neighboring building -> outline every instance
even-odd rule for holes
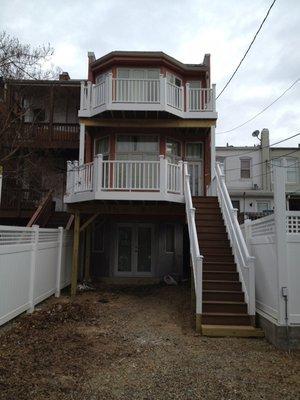
[[[274,205],[273,196],[273,187],[272,164],[283,165],[286,163],[286,172],[287,182],[286,186],[287,198],[287,208],[293,210],[300,210],[300,148],[280,147],[270,147],[269,136],[269,131],[265,128],[261,133],[261,144],[254,146],[243,146],[236,147],[232,146],[220,147],[216,147],[216,161],[221,163],[225,175],[225,179],[234,207],[238,209],[242,220],[247,217],[256,218],[273,212]]]
[[[8,224],[26,225],[47,194],[50,196],[48,203],[53,211],[62,212],[66,208],[63,202],[63,197],[65,190],[65,181],[66,161],[71,158],[77,157],[79,145],[79,135],[78,112],[80,97],[80,81],[71,79],[67,73],[62,73],[58,80],[7,80],[2,87],[1,96],[1,107],[4,114],[10,118],[1,120],[1,156],[11,154],[8,159],[3,161],[3,177],[2,196],[0,208],[0,223]]]

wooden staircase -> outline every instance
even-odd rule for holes
[[[193,197],[193,204],[196,210],[195,216],[195,220],[200,250],[203,257],[203,280],[202,315],[202,334],[209,336],[232,336],[255,337],[263,336],[263,332],[255,328],[253,318],[248,314],[241,283],[228,237],[217,197]]]

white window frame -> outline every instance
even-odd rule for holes
[[[256,202],[256,208],[257,212],[269,211],[271,209],[270,202],[271,201],[265,200],[259,200],[257,201]],[[264,210],[259,211],[258,209],[258,205],[261,204],[267,204],[267,208]]]
[[[159,153],[160,139],[159,135],[155,134],[146,134],[126,133],[125,135],[121,134],[116,136],[115,152],[116,158],[117,160],[119,155],[124,156],[128,154],[130,154],[134,156],[140,155],[142,156],[141,160],[145,160],[144,155],[147,155],[151,157],[153,156],[153,160],[159,160]],[[134,150],[130,151],[127,152],[123,151],[122,152],[118,151],[118,139],[121,137],[144,137],[146,138],[150,136],[156,138],[157,150],[156,152],[142,152]],[[129,158],[122,158],[119,160],[132,160]],[[134,160],[139,160],[134,158]],[[148,160],[147,157],[146,160]]]
[[[120,71],[128,71],[128,78],[120,78],[121,79],[139,79],[132,76],[133,75],[133,71],[137,70],[146,72],[145,73],[145,78],[140,78],[140,79],[144,79],[148,80],[152,79],[155,80],[159,80],[160,73],[160,69],[158,68],[133,68],[119,67],[121,68],[117,68],[117,78],[119,78],[119,74]],[[154,71],[158,73],[158,77],[156,78],[149,78],[148,75],[149,71],[153,72]]]
[[[240,179],[243,180],[248,180],[252,178],[252,159],[249,157],[240,157]],[[242,171],[246,169],[242,169],[242,161],[249,161],[249,177],[242,177]]]
[[[110,143],[109,136],[102,136],[104,137],[99,137],[94,139],[94,156],[98,154],[100,154],[96,152],[97,145],[97,141],[99,141],[107,138],[108,140],[108,149],[107,153],[103,154],[102,155],[104,159],[107,155],[107,159],[109,159],[110,155]]]
[[[183,83],[182,79],[178,77],[178,76],[171,72],[168,72],[167,70],[166,74],[167,82],[172,84],[178,87],[182,87],[182,83]],[[176,85],[176,79],[180,82],[180,86]]]
[[[204,151],[204,142],[200,141],[189,141],[185,143],[185,159],[188,161],[203,161],[204,157],[203,155]],[[200,158],[196,158],[188,157],[187,154],[187,148],[189,144],[200,144],[201,146],[201,151]]]

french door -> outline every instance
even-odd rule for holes
[[[190,182],[191,192],[192,196],[203,196],[203,144],[200,142],[187,142],[186,145],[186,159],[188,163],[188,169],[190,177]]]
[[[197,161],[199,162],[188,162],[188,170],[190,177],[190,184],[191,192],[192,196],[202,196],[203,194],[203,184],[202,173],[203,175],[202,168],[202,161]]]
[[[117,253],[115,270],[115,274],[121,276],[152,276],[153,254],[153,225],[149,224],[118,224],[117,229]]]

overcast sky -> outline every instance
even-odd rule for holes
[[[94,51],[97,58],[113,50],[161,50],[183,62],[190,63],[201,63],[205,53],[211,53],[212,69],[212,82],[217,84],[218,93],[240,60],[267,11],[272,0],[93,0],[86,1],[72,0],[1,0],[0,13],[0,28],[17,37],[24,42],[34,45],[49,43],[56,49],[52,62],[70,73],[71,78],[87,78],[87,51]],[[244,122],[270,103],[300,76],[300,0],[277,0],[258,38],[235,78],[217,102],[217,109],[219,113],[217,131],[227,130]],[[250,136],[255,129],[269,128],[272,142],[300,132],[300,82],[272,107],[252,122],[230,133],[217,135],[217,144],[250,145],[258,141]],[[300,140],[300,136],[284,144],[297,145]]]

